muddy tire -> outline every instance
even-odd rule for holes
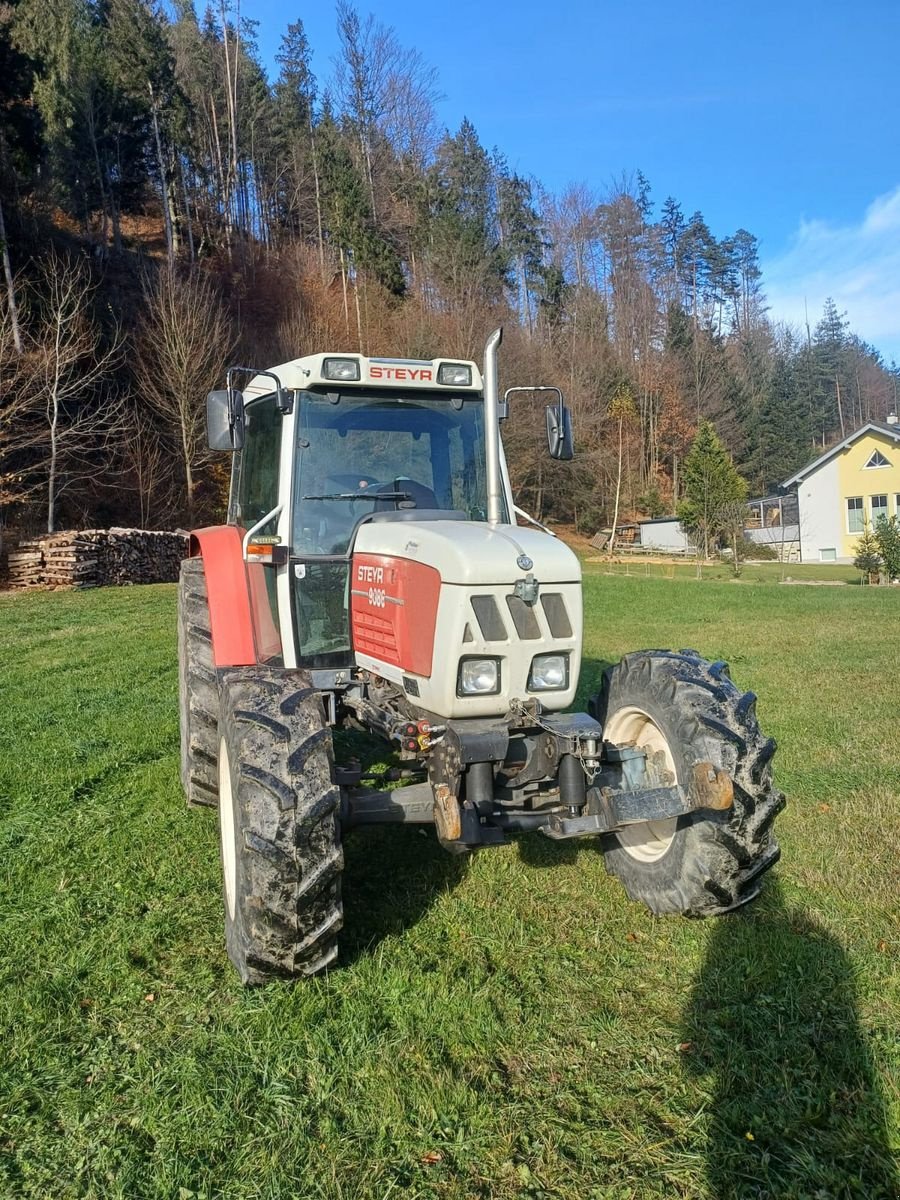
[[[212,652],[209,611],[203,561],[200,557],[185,559],[181,565],[178,593],[179,700],[181,748],[180,773],[188,804],[194,806],[216,806],[218,794],[217,763],[218,688]]]
[[[220,680],[219,762],[219,803],[227,951],[245,984],[259,984],[276,977],[312,976],[326,968],[337,957],[337,935],[342,925],[341,876],[343,861],[339,822],[340,791],[332,782],[332,745],[321,699],[305,672],[268,672],[264,667],[225,671]]]
[[[669,821],[642,824],[603,839],[606,867],[620,880],[631,898],[643,902],[654,914],[679,913],[697,917],[725,913],[752,900],[760,890],[761,876],[778,860],[780,852],[772,831],[773,821],[784,805],[784,796],[775,788],[770,767],[776,744],[761,733],[755,714],[756,696],[740,692],[731,680],[725,662],[709,663],[693,651],[648,651],[631,654],[605,673],[600,694],[590,703],[593,713],[603,726],[605,740],[620,744],[631,742],[647,747],[683,785],[689,780],[695,763],[708,762],[730,774],[734,784],[734,808],[720,812],[706,811]]]

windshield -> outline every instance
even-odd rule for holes
[[[433,509],[458,511],[468,520],[483,521],[487,519],[484,468],[483,401],[479,398],[457,398],[444,394],[379,393],[367,395],[354,392],[327,395],[305,392],[300,396],[293,548],[296,556],[342,555],[347,552],[352,532],[360,518],[374,511]]]

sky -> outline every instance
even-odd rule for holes
[[[880,350],[888,362],[900,353],[900,0],[746,0],[730,5],[664,0],[523,0],[519,1],[447,0],[439,5],[418,0],[357,1],[359,11],[393,27],[402,45],[418,49],[439,72],[439,119],[453,131],[468,116],[486,148],[499,147],[517,172],[537,179],[552,192],[581,181],[601,193],[615,180],[639,170],[648,178],[657,207],[672,194],[687,216],[700,209],[717,238],[743,227],[759,238],[765,288],[773,318],[815,324],[829,294],[847,314],[852,329]],[[281,0],[241,0],[242,16],[257,20],[261,56],[274,75],[279,40],[288,22],[302,18],[313,50],[313,67],[320,81],[327,80],[338,48],[332,4],[287,7]]]

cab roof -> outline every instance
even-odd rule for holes
[[[370,357],[348,352],[326,352],[298,358],[270,368],[270,374],[277,376],[285,390],[300,390],[318,386],[343,389],[356,387],[379,388],[430,389],[458,393],[477,393],[482,391],[482,378],[478,367],[473,361],[449,358],[423,359]],[[325,375],[325,361],[336,359],[359,363],[359,380],[337,379]],[[450,383],[446,384],[438,382],[439,367],[444,364],[471,368],[471,380],[469,384]],[[243,390],[246,398],[269,394],[273,391],[273,382],[269,375],[256,374]]]

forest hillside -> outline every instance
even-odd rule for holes
[[[816,452],[866,419],[884,419],[896,404],[897,376],[830,301],[804,328],[790,328],[769,311],[752,231],[712,232],[701,212],[685,213],[677,197],[656,198],[643,174],[616,176],[621,164],[604,164],[611,183],[601,192],[576,181],[558,195],[511,169],[501,148],[485,146],[463,112],[450,130],[439,123],[440,80],[433,65],[398,32],[340,0],[335,13],[342,50],[335,66],[321,69],[299,19],[285,26],[273,78],[260,60],[253,22],[238,19],[223,0],[200,11],[188,0],[55,0],[5,0],[0,5],[0,238],[4,279],[0,309],[0,529],[121,524],[168,527],[217,517],[227,466],[205,449],[202,401],[230,361],[262,366],[323,349],[392,356],[480,358],[486,334],[503,323],[502,384],[549,383],[563,387],[574,414],[578,453],[572,464],[550,464],[530,401],[517,402],[505,433],[518,502],[539,518],[570,521],[589,534],[612,518],[621,473],[619,518],[672,512],[679,497],[679,469],[701,420],[711,421],[753,494],[766,494]]]

